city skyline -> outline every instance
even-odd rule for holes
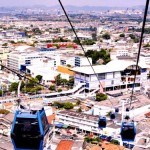
[[[66,0],[62,0],[62,2],[64,5],[68,5],[83,6],[87,6],[85,5],[92,6],[100,6],[117,7],[127,7],[141,5],[145,5],[146,1],[144,0],[139,0],[135,2],[135,1],[128,0],[124,1],[118,0],[106,0],[108,1],[103,0],[99,1],[100,0],[94,0],[94,2],[90,0],[81,0],[83,1],[78,0],[74,0],[74,3],[71,2],[73,1]],[[52,6],[60,4],[57,2],[59,1],[53,0],[47,0],[43,1],[45,2],[44,4],[42,0],[32,0],[28,1],[18,0],[7,0],[3,1],[1,0],[0,2],[0,6],[6,6],[4,7],[9,6],[7,7],[16,6],[28,6],[39,5]]]

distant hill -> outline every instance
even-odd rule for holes
[[[84,6],[78,7],[80,6],[67,5],[69,6],[64,6],[67,10],[78,11],[78,10],[87,11],[104,11],[108,10],[121,9],[128,9],[126,8],[135,9],[143,9],[144,7],[145,6],[140,6],[126,7],[115,7],[101,6]],[[58,9],[61,7],[58,5],[56,6],[48,7],[51,8]]]
[[[84,6],[78,7],[80,6],[66,5],[68,6],[64,6],[67,10],[74,11],[80,11],[78,10],[83,11],[104,11],[108,10],[121,9],[128,9],[126,8],[133,9],[142,9],[145,7],[140,5],[141,6],[126,7],[121,6],[123,7],[116,7],[100,6]],[[25,9],[30,8],[45,9],[61,9],[61,7],[59,5],[53,6],[37,5],[32,5],[34,6],[25,6],[17,7],[19,6],[15,7],[16,6],[10,7],[0,7],[0,10],[9,9],[9,10],[17,8]]]

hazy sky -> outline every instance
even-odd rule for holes
[[[145,5],[146,1],[147,0],[62,0],[62,3],[65,5],[74,5],[81,6],[85,5],[96,6],[129,6],[127,7],[131,6],[140,5]],[[0,0],[0,6],[24,6],[41,5],[45,5],[47,6],[56,5],[58,4],[58,0]]]

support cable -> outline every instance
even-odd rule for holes
[[[136,79],[137,73],[139,67],[138,66],[140,54],[142,45],[143,38],[145,27],[147,17],[149,4],[149,0],[146,1],[144,16],[142,28],[140,40],[139,46],[137,59],[136,64],[136,68],[134,78],[133,85],[132,89],[130,102],[129,105],[129,110],[130,110],[133,98],[134,91]]]
[[[85,55],[86,53],[86,52],[77,34],[75,28],[74,30],[74,26],[72,24],[71,20],[70,20],[68,15],[61,1],[62,0],[58,0],[61,7],[69,23],[71,27],[73,32],[74,32],[76,38],[81,48]],[[98,81],[100,86],[103,88],[104,88],[98,77],[98,76],[95,71],[92,65],[92,64],[87,56],[86,57],[89,63],[91,68],[92,68],[93,72],[95,75]],[[112,102],[111,102],[109,98],[108,99],[113,107],[114,107]]]

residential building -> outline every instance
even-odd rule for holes
[[[145,52],[141,52],[140,57],[140,61],[142,61],[147,64],[149,65],[150,63],[150,55],[149,51],[143,51]]]

